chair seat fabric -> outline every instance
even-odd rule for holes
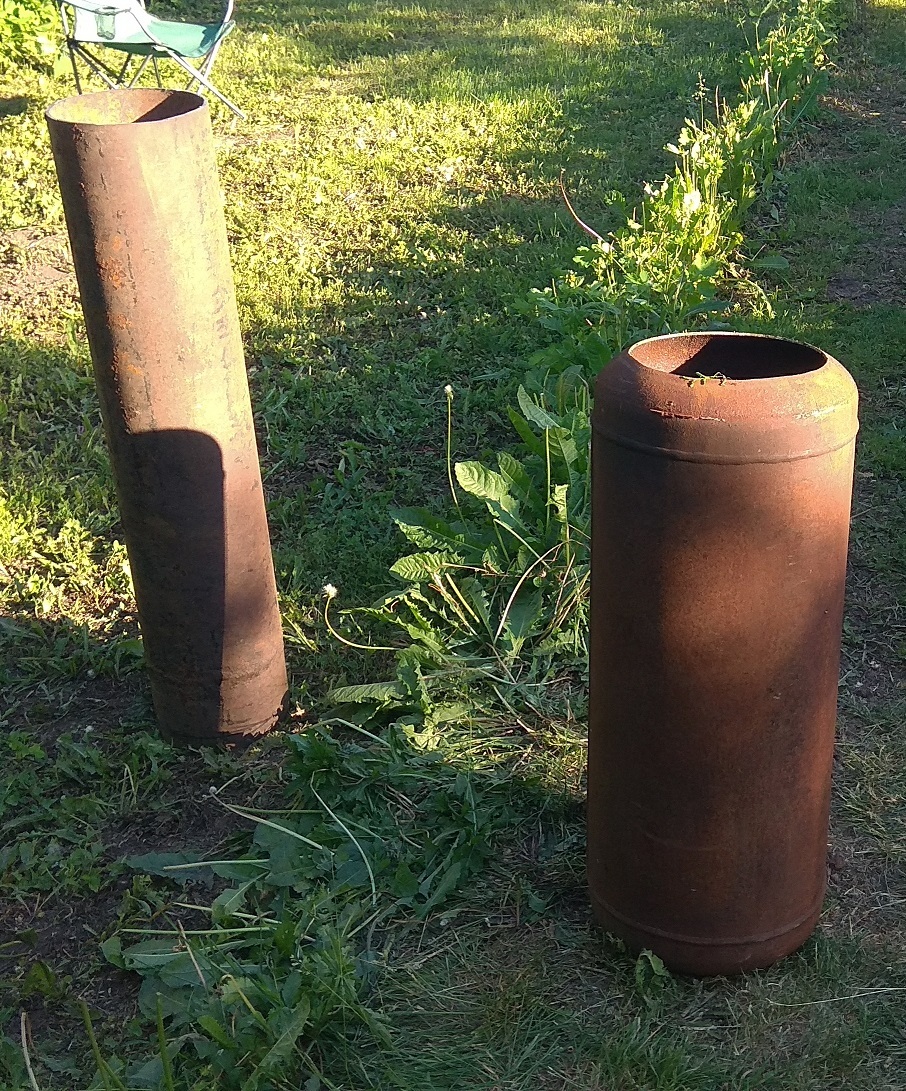
[[[148,29],[153,37],[180,56],[188,58],[201,58],[208,54],[219,39],[232,28],[232,23],[225,24],[203,25],[161,20],[151,17],[148,21]],[[112,41],[101,41],[99,44],[125,52],[141,55],[146,55],[159,50],[137,27],[134,32]]]
[[[216,24],[197,24],[160,19],[142,12],[148,35],[133,17],[123,14],[117,15],[109,34],[101,34],[97,14],[79,8],[76,13],[76,23],[72,37],[73,41],[101,45],[121,51],[138,55],[146,55],[159,50],[149,38],[153,37],[175,53],[186,58],[201,58],[207,56],[218,40],[232,29],[234,23]]]
[[[148,21],[148,28],[151,34],[175,53],[186,58],[199,58],[207,55],[219,39],[232,28],[233,23],[204,25],[162,20],[152,17]]]

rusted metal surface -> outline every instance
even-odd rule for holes
[[[701,975],[732,973],[768,965],[797,948],[812,932],[822,905],[857,406],[856,386],[841,364],[809,346],[759,336],[708,333],[645,340],[616,358],[598,377],[594,412],[590,734],[588,781],[588,876],[594,908],[602,925],[637,949],[650,947],[673,970]]]
[[[253,736],[271,729],[283,704],[287,688],[283,642],[252,415],[208,111],[202,97],[185,92],[130,90],[80,96],[55,103],[47,114],[135,588],[154,705],[163,734],[182,739]]]

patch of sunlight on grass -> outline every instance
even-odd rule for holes
[[[742,9],[716,0],[673,0],[659,5],[572,0],[554,8],[540,0],[406,3],[242,3],[214,77],[249,113],[242,123],[214,105],[214,121],[241,316],[246,338],[283,605],[307,657],[304,676],[343,685],[351,667],[319,630],[318,591],[327,580],[339,583],[348,605],[370,601],[388,585],[387,569],[399,550],[388,512],[393,505],[429,502],[443,493],[443,386],[450,380],[458,387],[454,456],[466,457],[507,439],[500,408],[513,392],[526,359],[547,335],[514,306],[568,265],[579,239],[561,204],[555,181],[563,166],[585,214],[605,228],[614,190],[632,198],[668,164],[663,148],[693,104],[699,70],[710,84],[735,81]],[[26,293],[0,317],[0,400],[15,408],[0,425],[3,488],[21,524],[52,541],[67,520],[77,520],[94,538],[101,568],[117,534],[114,501],[73,281],[46,292]],[[64,230],[42,113],[48,102],[72,92],[71,79],[19,74],[0,94],[27,96],[26,112],[0,118],[0,230],[25,230],[24,241],[3,243],[4,276],[13,287],[38,259],[32,241]],[[172,12],[179,18],[214,18],[214,0],[191,0]]]

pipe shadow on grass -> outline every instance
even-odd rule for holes
[[[148,669],[154,673],[160,716],[202,737],[215,735],[220,721],[220,689],[225,672],[236,672],[231,656],[260,629],[260,619],[271,615],[272,602],[266,581],[243,570],[240,556],[227,557],[228,532],[235,553],[239,496],[227,493],[221,446],[212,436],[190,429],[162,429],[141,433],[118,430],[116,441],[121,479],[130,483],[118,499],[144,632],[143,645],[130,607],[131,589],[113,538],[122,535],[106,460],[98,458],[101,449],[94,396],[78,363],[68,352],[7,342],[0,347],[0,390],[16,389],[20,410],[7,416],[2,490],[11,500],[0,508],[0,535],[9,543],[3,561],[5,616],[0,623],[0,645],[8,685],[27,685],[44,674],[64,680],[85,672],[119,678],[147,654]],[[65,483],[57,492],[47,486],[55,476]],[[74,379],[84,397],[72,397]]]

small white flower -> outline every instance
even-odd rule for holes
[[[686,192],[683,198],[683,204],[684,210],[687,214],[691,214],[699,210],[702,205],[702,200],[700,192],[696,189]]]
[[[323,592],[328,599],[334,599],[338,594],[338,589],[333,585],[327,582],[322,589]]]
[[[448,384],[444,387],[444,393],[450,398],[453,394],[453,389],[452,385]]]

